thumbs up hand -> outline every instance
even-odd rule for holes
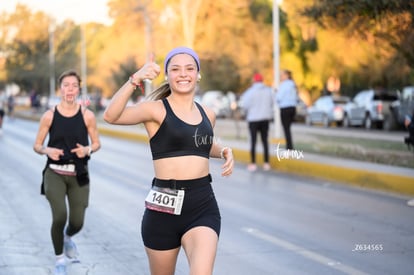
[[[139,83],[144,80],[152,80],[154,79],[160,74],[161,70],[160,66],[154,62],[155,58],[154,54],[151,54],[149,61],[141,68],[131,76],[134,83]]]

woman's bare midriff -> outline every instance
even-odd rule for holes
[[[206,176],[209,172],[209,159],[203,157],[195,156],[181,156],[179,157],[175,157],[160,159],[154,161],[154,165],[155,177],[159,179],[170,179],[181,180],[194,179]]]

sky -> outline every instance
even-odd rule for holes
[[[69,18],[73,20],[77,23],[92,22],[97,22],[110,25],[111,21],[108,15],[107,0],[0,0],[0,12],[5,11],[9,13],[13,12],[17,3],[24,4],[34,11],[42,11],[54,17],[59,23]]]

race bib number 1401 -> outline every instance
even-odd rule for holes
[[[145,200],[145,204],[146,208],[157,211],[176,215],[180,215],[184,198],[185,192],[184,190],[176,190],[168,188],[162,188],[154,186],[149,192]]]

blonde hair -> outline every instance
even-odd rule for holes
[[[166,82],[162,84],[156,89],[149,94],[148,97],[149,100],[157,100],[162,99],[167,97],[171,94],[171,90],[170,86],[168,82]]]
[[[285,69],[281,71],[286,74],[288,79],[294,80],[292,78],[292,72],[289,70]]]

